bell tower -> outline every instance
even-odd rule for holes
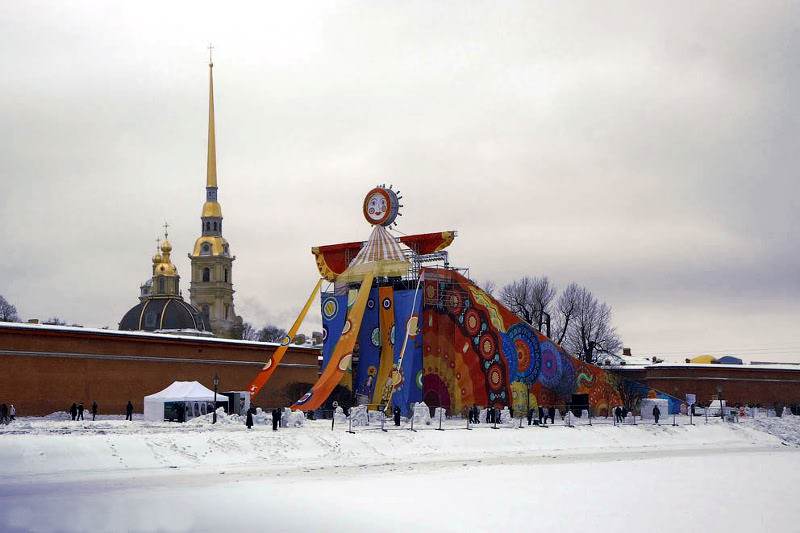
[[[217,182],[213,84],[213,62],[209,56],[210,75],[209,96],[209,116],[206,197],[201,216],[201,236],[196,240],[193,251],[189,256],[191,263],[191,282],[189,291],[191,304],[204,314],[214,334],[221,337],[230,338],[234,337],[237,326],[241,325],[243,319],[235,314],[233,301],[232,266],[235,257],[230,254],[229,245],[222,235],[222,211],[217,196]]]

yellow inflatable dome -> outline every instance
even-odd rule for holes
[[[691,359],[689,363],[702,364],[709,364],[717,362],[716,358],[710,355],[702,355]]]

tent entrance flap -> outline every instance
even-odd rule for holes
[[[352,308],[348,311],[342,334],[323,373],[310,390],[293,405],[290,409],[307,411],[317,409],[328,397],[335,387],[339,384],[351,361],[353,350],[355,346],[375,273],[371,271],[365,274]]]
[[[270,359],[251,383],[248,388],[251,400],[259,391],[269,379],[277,368],[278,365],[285,354],[291,341],[297,333],[321,286],[323,279],[321,278],[316,285],[305,305],[286,336],[281,340],[281,344]]]

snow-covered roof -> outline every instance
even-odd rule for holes
[[[126,331],[85,327],[22,323],[0,322],[0,329],[23,329],[83,333],[141,338],[156,338],[160,340],[181,340],[206,343],[237,344],[258,347],[279,347],[280,343],[242,340],[211,337],[203,337],[192,335],[169,334],[140,331]],[[292,348],[319,351],[322,347],[312,347],[296,345],[291,345]]]

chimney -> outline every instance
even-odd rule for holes
[[[633,354],[631,354],[631,349],[629,348],[623,348],[622,355],[625,356],[629,357]]]

